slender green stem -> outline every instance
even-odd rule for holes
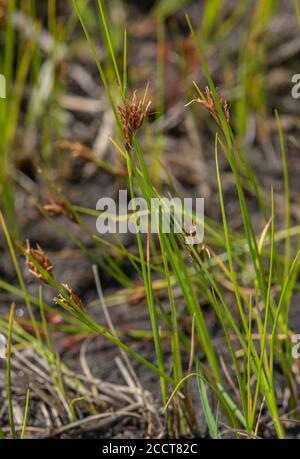
[[[9,317],[8,333],[7,348],[7,373],[6,371],[7,379],[7,389],[8,409],[10,426],[11,432],[13,439],[17,438],[15,427],[14,415],[12,395],[12,391],[11,368],[11,363],[12,341],[12,334],[14,317],[15,307],[16,305],[12,304]]]

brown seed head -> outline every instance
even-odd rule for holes
[[[62,285],[67,292],[71,299],[80,309],[84,310],[84,307],[81,301],[78,296],[74,293],[71,287],[67,284],[62,283],[61,285]],[[60,293],[58,296],[54,298],[54,302],[59,305],[59,301],[64,303],[65,305],[74,310],[74,306],[70,300],[66,298]]]
[[[86,146],[78,142],[62,141],[56,144],[59,149],[63,151],[69,151],[72,156],[74,159],[83,161],[88,162],[93,162],[95,158],[94,157],[92,151]]]
[[[195,252],[202,261],[210,258],[210,252],[208,246],[201,241],[197,235],[197,225],[194,220],[192,224],[189,228],[183,227],[183,234],[184,232],[183,241],[185,246],[190,256],[198,263],[199,260],[195,254]]]
[[[146,116],[147,116],[148,112],[151,102],[144,106],[144,99],[137,99],[137,91],[134,91],[131,100],[125,102],[123,107],[118,107],[119,112],[121,119],[122,126],[125,140],[125,146],[127,150],[132,149],[132,139],[135,132],[140,129]]]
[[[211,90],[206,85],[205,92],[205,101],[200,101],[208,110],[215,120],[220,124],[220,120],[218,115],[217,108],[215,104]],[[221,94],[220,93],[217,88],[217,94],[227,122],[229,122],[230,117],[229,106],[228,102],[222,98]]]
[[[33,260],[45,270],[48,274],[52,276],[53,267],[48,257],[37,243],[36,249],[31,248],[28,239],[26,242],[25,256],[26,258],[26,265],[30,273],[47,284],[49,282],[43,274],[39,272],[38,268],[33,261]]]
[[[218,124],[222,124],[218,114],[217,108],[215,104],[211,90],[206,86],[204,90],[204,99],[197,99],[193,100],[196,101],[205,107]],[[222,108],[227,122],[229,122],[230,116],[229,104],[228,103],[225,99],[223,99],[218,89],[217,90],[217,94]]]
[[[59,198],[53,198],[50,203],[43,206],[43,209],[51,216],[55,216],[62,215],[66,216],[69,220],[73,222],[78,223],[78,220],[76,216],[70,207],[69,207],[63,202],[61,202]]]

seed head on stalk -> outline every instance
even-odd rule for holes
[[[212,92],[207,85],[204,90],[204,93],[202,98],[198,98],[194,99],[185,106],[187,106],[193,102],[197,102],[205,107],[217,123],[221,125],[221,121],[219,117],[218,111],[216,106],[215,103]],[[217,95],[219,99],[221,107],[222,107],[227,123],[229,122],[230,116],[229,103],[224,99],[222,97],[219,90],[217,88]]]
[[[39,270],[36,264],[40,266],[52,277],[52,273],[53,267],[48,257],[40,246],[37,244],[35,249],[31,248],[28,240],[27,239],[24,254],[26,258],[26,265],[30,273],[43,282],[48,283],[47,278]]]
[[[66,290],[69,296],[72,301],[64,297],[61,293],[56,297],[55,296],[54,301],[57,305],[61,302],[70,308],[74,310],[74,307],[72,303],[73,301],[80,309],[84,310],[84,307],[81,301],[78,296],[74,293],[71,287],[67,284],[61,283],[62,287]]]
[[[145,102],[146,90],[143,99],[138,99],[136,89],[133,93],[131,100],[126,100],[123,106],[119,106],[118,109],[120,115],[121,121],[125,142],[125,146],[128,152],[132,147],[132,142],[133,136],[136,131],[141,128],[145,118],[147,116],[151,101],[149,101],[145,106]]]
[[[43,208],[46,213],[51,216],[56,216],[63,215],[69,219],[71,221],[75,223],[79,223],[77,217],[70,207],[65,203],[57,197],[52,197],[51,202],[47,204],[44,205]]]

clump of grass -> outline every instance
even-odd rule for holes
[[[241,155],[236,146],[234,135],[229,124],[229,105],[220,95],[213,82],[198,39],[189,18],[186,18],[208,83],[204,96],[196,85],[199,96],[198,101],[207,108],[219,125],[221,133],[216,137],[216,166],[225,240],[225,248],[228,261],[228,267],[216,257],[204,261],[195,250],[193,254],[195,262],[193,268],[195,275],[191,275],[182,252],[182,243],[173,235],[159,234],[164,271],[167,281],[172,314],[171,326],[174,338],[172,347],[174,383],[179,384],[182,379],[186,380],[183,371],[181,356],[183,344],[180,340],[177,322],[177,305],[175,304],[170,276],[174,276],[182,291],[189,313],[195,315],[196,336],[209,364],[210,370],[203,368],[203,373],[233,427],[241,427],[252,435],[255,431],[260,393],[264,398],[278,436],[284,437],[284,430],[279,416],[273,378],[273,356],[280,349],[280,360],[285,367],[289,356],[283,353],[282,343],[277,340],[277,324],[286,334],[287,330],[271,296],[275,250],[274,236],[275,232],[274,198],[272,200],[270,223],[264,232],[269,234],[270,251],[269,256],[269,272],[267,276],[263,265],[262,256],[251,221],[244,190],[240,177],[240,169],[242,164],[243,171],[252,183],[259,202],[260,196],[253,172],[247,163],[241,161]],[[244,294],[234,265],[239,262],[234,252],[233,244],[227,222],[226,212],[218,163],[218,148],[223,151],[232,170],[238,195],[244,227],[246,245],[249,251],[253,266],[256,301],[264,301],[264,316],[259,313],[257,307],[253,308],[252,299]],[[241,407],[239,410],[226,389],[219,361],[194,289],[199,282],[202,291],[213,308],[221,326],[230,352],[238,386]],[[134,197],[133,189],[137,187],[148,202],[152,197],[159,196],[152,183],[146,168],[143,151],[133,131],[128,135],[125,129],[125,151],[129,146],[136,151],[137,162],[127,155],[129,186]],[[156,337],[155,346],[160,369],[164,367],[164,358],[159,338],[157,333],[159,318],[156,299],[152,287],[152,278],[150,266],[150,251],[151,243],[149,234],[146,254],[144,254],[140,238],[137,236],[141,263],[153,333]],[[216,270],[211,268],[212,261],[216,261],[228,277],[232,285],[239,313],[239,320],[232,314],[230,305],[226,301],[216,278]],[[119,73],[109,37],[109,30],[105,16],[101,13],[101,17],[109,45],[107,51],[113,61],[117,81]],[[248,371],[243,371],[236,355],[236,346],[232,339],[232,333],[243,351],[243,366]],[[260,350],[258,350],[252,338],[253,319],[255,321],[260,335]],[[162,381],[162,389],[164,400],[166,396],[166,381]],[[253,377],[257,383],[253,391],[251,382]],[[182,427],[185,424],[179,409]],[[107,79],[103,81],[107,87]],[[129,143],[129,137],[134,139]]]

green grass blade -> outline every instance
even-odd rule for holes
[[[26,399],[25,408],[23,424],[21,433],[20,438],[20,439],[24,439],[25,434],[26,430],[27,423],[29,411],[30,394],[30,390],[28,389],[27,388]]]
[[[198,372],[197,381],[199,397],[202,405],[204,415],[208,428],[210,436],[213,439],[218,439],[218,428],[216,420],[212,412],[208,399],[206,385],[201,374],[201,372],[198,366],[197,367],[197,374]]]
[[[15,306],[16,305],[12,304],[9,317],[8,335],[7,346],[7,373],[6,371],[7,379],[7,393],[8,409],[10,426],[11,432],[13,439],[17,438],[15,427],[14,414],[12,396],[12,391],[11,368],[11,359],[12,337],[13,324],[14,318]]]

